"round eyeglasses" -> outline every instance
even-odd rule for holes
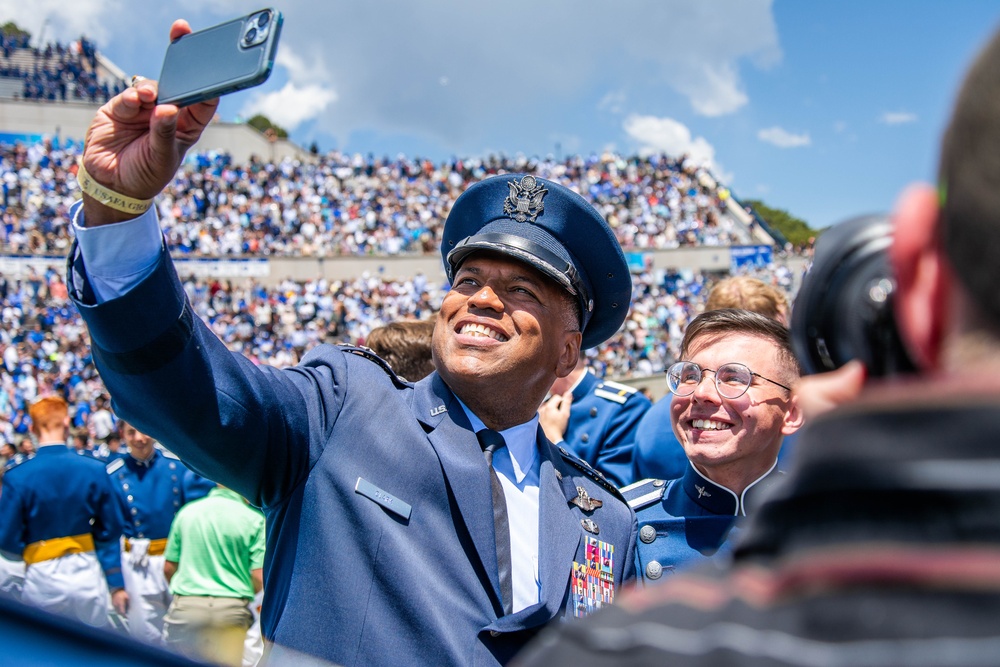
[[[720,396],[729,399],[735,399],[740,397],[748,391],[754,376],[790,391],[789,387],[751,371],[746,365],[739,363],[727,363],[714,370],[701,368],[698,364],[691,362],[678,362],[667,368],[667,382],[669,390],[677,396],[689,396],[693,394],[700,383],[705,372],[712,372],[715,376],[715,385]]]

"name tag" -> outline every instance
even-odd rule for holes
[[[359,477],[356,483],[355,489],[356,493],[360,494],[375,502],[405,520],[409,520],[412,509],[410,505],[367,481]]]

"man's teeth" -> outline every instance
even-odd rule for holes
[[[506,338],[501,334],[481,324],[466,324],[460,329],[460,333],[468,335],[489,337],[501,342],[506,341]]]
[[[729,425],[718,421],[702,419],[696,419],[692,421],[692,426],[697,429],[704,430],[725,430],[729,429]]]

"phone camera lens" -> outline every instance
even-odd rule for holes
[[[246,33],[244,38],[244,42],[248,45],[252,44],[256,38],[257,34],[256,28],[250,28]]]
[[[263,12],[265,13],[260,14],[257,21],[257,27],[264,28],[269,23],[270,19],[270,14],[267,12]]]

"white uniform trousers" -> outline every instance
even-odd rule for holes
[[[163,555],[152,555],[148,553],[149,539],[130,539],[128,541],[128,551],[123,547],[121,555],[122,571],[126,590],[129,596],[128,622],[130,635],[141,641],[157,645],[163,645],[164,618],[172,597],[163,571],[165,559]]]
[[[71,554],[27,565],[21,599],[24,603],[98,627],[109,627],[109,614],[111,610],[110,596],[104,574],[94,551]]]

